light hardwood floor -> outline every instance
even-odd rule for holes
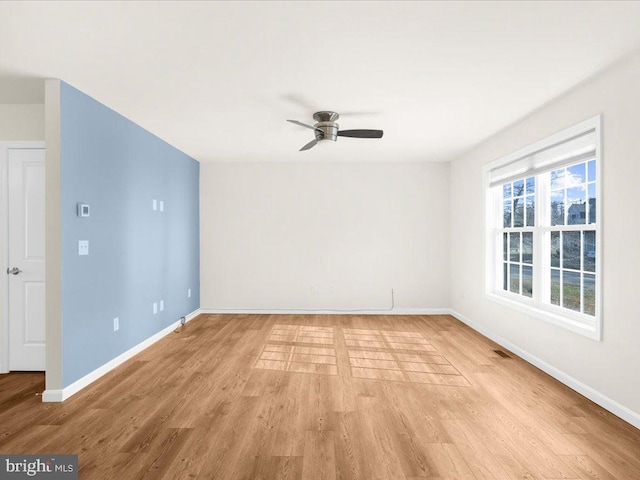
[[[41,404],[42,374],[13,374],[0,376],[0,453],[78,453],[81,479],[410,479],[566,479],[640,480],[640,432],[517,357],[505,358],[494,352],[500,347],[448,316],[202,315],[61,404]]]

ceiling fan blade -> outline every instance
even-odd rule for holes
[[[301,148],[300,151],[303,151],[308,150],[315,146],[318,142],[318,141],[319,140],[315,139],[313,140]]]
[[[296,120],[290,120],[288,119],[287,121],[294,124],[307,128],[315,130],[322,131],[314,126],[303,123]]]
[[[344,112],[340,112],[340,116],[341,118],[348,117],[369,116],[376,116],[381,115],[381,112],[377,111],[348,111]]]
[[[383,134],[382,130],[357,129],[356,129],[354,130],[342,130],[338,131],[338,136],[357,138],[382,138]]]
[[[317,105],[313,105],[309,100],[298,94],[288,94],[280,97],[294,105],[298,108],[303,109],[309,112],[314,112],[320,110],[320,109]]]

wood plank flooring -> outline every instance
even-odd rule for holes
[[[421,479],[525,479],[640,480],[640,431],[515,356],[505,357],[493,351],[501,348],[449,316],[245,315],[201,315],[62,404],[43,404],[39,395],[44,387],[43,374],[26,373],[0,375],[0,453],[79,453],[80,479],[316,479],[320,480]]]

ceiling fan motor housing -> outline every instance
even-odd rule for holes
[[[328,140],[337,141],[339,126],[335,121],[339,118],[339,113],[328,111],[321,111],[316,113],[312,116],[317,123],[313,126],[320,130],[315,131],[316,138],[318,141],[323,140]]]
[[[339,125],[334,122],[319,122],[314,125],[318,130],[315,131],[316,138],[318,141],[323,140],[330,140],[335,141],[337,140]]]

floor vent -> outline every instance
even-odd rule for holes
[[[503,351],[501,350],[494,350],[494,352],[498,355],[503,358],[510,358],[512,357]]]

